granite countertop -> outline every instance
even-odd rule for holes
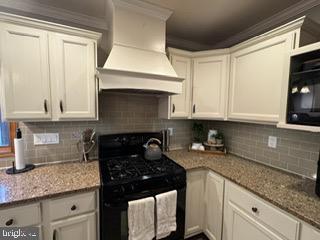
[[[199,168],[207,168],[219,174],[229,180],[241,186],[269,202],[301,219],[319,229],[320,229],[320,198],[314,193],[315,187],[315,181],[282,171],[251,161],[233,155],[221,156],[190,152],[186,150],[180,150],[167,153],[168,156],[182,166],[187,170]]]
[[[40,200],[61,195],[63,194],[94,190],[100,188],[100,178],[98,161],[92,161],[94,162],[84,163],[75,162],[54,164],[38,166],[33,170],[28,172],[15,175],[7,175],[4,170],[0,170],[0,208],[22,203],[26,203],[32,201]]]

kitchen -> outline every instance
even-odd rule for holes
[[[224,1],[112,0],[74,1],[0,0],[1,117],[0,176],[0,229],[35,231],[34,239],[54,240],[75,239],[91,240],[160,239],[190,239],[239,240],[252,239],[320,240],[320,185],[316,184],[320,144],[319,95],[320,3],[316,1],[251,1],[240,3],[233,0]]]

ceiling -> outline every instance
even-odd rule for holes
[[[222,42],[244,31],[258,23],[269,18],[285,9],[292,7],[299,2],[303,4],[307,2],[316,2],[316,0],[143,0],[143,1],[158,5],[172,10],[173,12],[167,23],[167,31],[168,39],[174,39],[179,43],[185,41],[190,45],[194,44],[199,46],[199,48],[213,47]],[[109,10],[107,2],[112,0],[10,0],[10,2],[22,2],[26,4],[30,4],[34,3],[52,7],[89,16],[92,18],[99,19],[103,22],[106,22],[106,16]],[[0,6],[2,1],[7,0],[0,0]],[[269,25],[266,27],[274,27]]]
[[[301,0],[200,0],[144,0],[173,10],[174,12],[167,24],[167,35],[177,37],[208,45],[212,45],[234,35],[259,22],[283,10],[300,1]]]

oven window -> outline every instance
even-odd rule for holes
[[[320,71],[315,73],[303,74],[296,76],[292,76],[291,81],[289,92],[291,109],[290,110],[294,112],[303,112],[305,113],[320,112]]]

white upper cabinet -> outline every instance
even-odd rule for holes
[[[171,96],[171,118],[188,118],[190,115],[190,104],[191,76],[191,59],[186,57],[173,55],[171,58],[171,62],[178,76],[184,78],[183,84],[182,87],[182,94],[176,95]]]
[[[89,31],[13,15],[0,13],[1,69],[0,75],[1,85],[1,106],[4,119],[20,121],[57,120],[71,119],[78,120],[88,120],[97,118],[96,103],[97,96],[95,74],[97,41],[101,34]]]
[[[226,115],[229,71],[229,50],[225,49],[209,51],[193,52],[169,48],[171,62],[179,77],[184,78],[182,94],[164,98],[160,98],[159,103],[159,116],[162,118],[177,118],[208,119],[225,119]]]
[[[229,54],[221,54],[215,55],[213,50],[213,56],[203,57],[198,57],[194,59],[193,85],[192,112],[192,118],[197,119],[225,119],[225,112],[227,97],[227,92],[229,65]]]
[[[51,66],[52,94],[54,96],[55,102],[53,103],[58,119],[88,119],[96,117],[96,95],[95,66],[95,42],[91,39],[55,33],[50,34],[50,48]]]
[[[42,30],[3,23],[0,23],[1,45],[1,67],[0,78],[1,76],[2,109],[3,117],[8,120],[17,119],[51,119],[51,105],[50,86],[48,56],[48,41],[47,32]]]
[[[243,120],[269,122],[278,122],[279,118],[282,85],[285,75],[285,70],[289,63],[288,55],[294,44],[294,32],[269,39],[259,43],[236,51],[231,54],[231,69],[229,101],[229,110],[228,119]]]
[[[290,60],[289,55],[292,50],[298,46],[300,34],[299,34],[304,18],[301,18],[264,34],[237,45],[231,48],[230,80],[228,112],[228,119],[240,121],[278,123],[281,113],[281,96],[285,82],[288,77]]]

